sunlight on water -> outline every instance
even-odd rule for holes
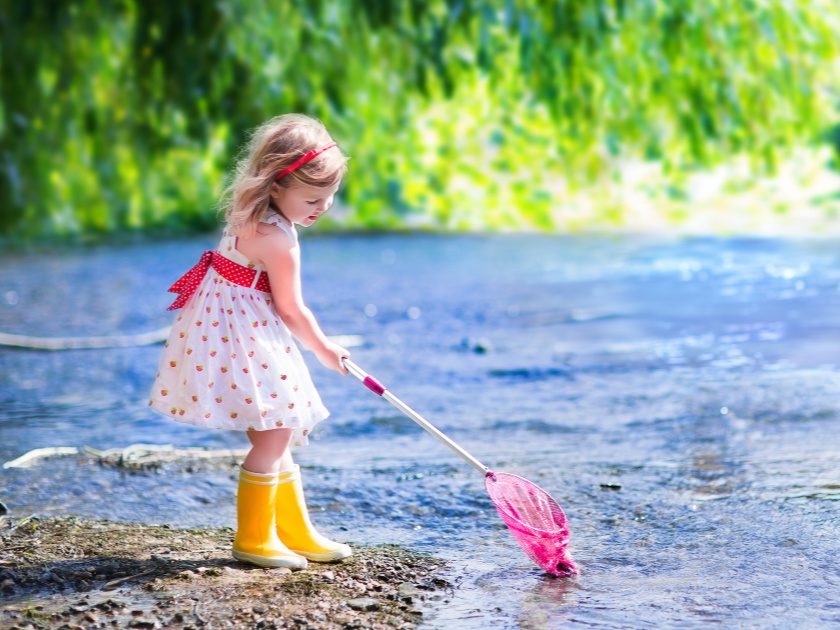
[[[475,471],[356,381],[329,373],[307,355],[315,381],[333,415],[313,432],[311,448],[299,452],[313,516],[327,533],[357,544],[400,543],[450,560],[449,578],[458,584],[451,601],[433,600],[426,611],[427,627],[563,627],[576,623],[601,626],[779,625],[828,625],[839,621],[837,543],[840,532],[840,466],[836,457],[840,388],[836,342],[840,335],[840,256],[837,242],[740,239],[567,238],[514,235],[497,237],[351,236],[307,239],[304,255],[306,296],[328,334],[360,334],[366,343],[352,351],[355,361],[491,468],[524,476],[553,494],[569,517],[572,551],[582,570],[578,579],[553,579],[532,565],[502,524]],[[34,447],[68,445],[107,448],[145,442],[244,448],[243,434],[195,429],[152,415],[145,403],[161,347],[52,352],[0,349],[0,460],[7,461]],[[166,286],[212,242],[196,240],[39,256],[5,255],[0,261],[0,331],[47,336],[144,332],[168,325]],[[27,469],[2,470],[3,499],[13,515],[69,513],[190,526],[234,524],[234,471],[183,473],[130,473],[78,463],[70,457]]]

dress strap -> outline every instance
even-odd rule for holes
[[[238,237],[231,234],[229,227],[225,226],[222,237],[217,251],[227,258],[241,265],[258,272],[254,280],[255,284],[261,272],[265,270],[264,266],[256,263],[252,261],[238,250],[237,246],[238,242]],[[292,239],[294,243],[298,243],[298,236],[294,225],[290,223],[272,208],[268,208],[261,217],[260,221],[276,226],[284,230]]]
[[[231,234],[229,227],[225,226],[222,237],[218,247],[217,251],[227,258],[237,263],[250,269],[255,269],[257,272],[264,271],[264,266],[254,262],[237,249],[238,237]]]
[[[298,236],[296,228],[284,217],[280,215],[277,211],[270,207],[263,216],[262,221],[280,228],[284,230],[292,239],[296,244],[298,241]]]

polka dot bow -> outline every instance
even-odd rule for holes
[[[254,282],[257,271],[239,264],[223,256],[214,250],[206,250],[198,263],[172,285],[167,291],[180,294],[167,310],[174,310],[183,307],[195,291],[211,266],[222,276],[228,280],[242,286],[252,287],[260,291],[271,292],[267,274],[263,271],[255,285]]]

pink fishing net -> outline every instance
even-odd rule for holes
[[[568,544],[570,535],[565,514],[555,500],[545,491],[533,483],[515,474],[489,471],[485,477],[485,484],[488,494],[511,533],[529,557],[539,566],[549,573],[560,576],[566,576],[578,573],[578,569],[568,550]]]

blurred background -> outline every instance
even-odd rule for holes
[[[0,229],[6,237],[87,236],[119,232],[187,233],[217,226],[216,202],[235,155],[249,129],[275,114],[296,111],[320,117],[352,160],[340,202],[345,207],[318,229],[583,230],[785,233],[837,231],[838,198],[840,5],[830,0],[730,2],[721,0],[553,1],[225,1],[176,3],[82,0],[28,3],[4,0],[0,14]]]

